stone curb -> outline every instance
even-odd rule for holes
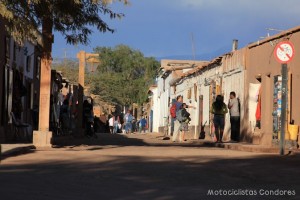
[[[231,143],[211,143],[209,142],[205,143],[204,141],[204,145],[205,144],[216,147],[221,148],[232,150],[249,152],[262,153],[279,154],[280,151],[278,147],[270,147],[257,145],[249,144]],[[297,153],[299,151],[296,149],[290,149],[286,148],[285,150],[285,154]]]

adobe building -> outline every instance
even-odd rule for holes
[[[287,94],[288,98],[287,103],[287,110],[286,112],[287,116],[285,125],[292,123],[296,125],[300,125],[300,105],[299,107],[300,92],[299,88],[300,82],[300,26],[284,31],[279,34],[269,37],[255,43],[248,45],[246,64],[246,85],[249,87],[245,91],[250,98],[255,98],[255,93],[250,94],[251,92],[251,85],[254,84],[258,85],[261,89],[256,92],[258,101],[257,105],[260,109],[260,121],[256,126],[253,138],[255,143],[265,145],[273,145],[278,141],[278,137],[282,124],[280,123],[281,119],[280,112],[281,114],[282,89],[281,91],[282,79],[281,64],[276,59],[274,53],[277,43],[284,41],[288,41],[294,45],[294,57],[288,64],[288,75]]]
[[[169,115],[170,100],[179,94],[183,95],[184,101],[194,105],[197,109],[191,111],[192,120],[190,126],[191,138],[196,139],[199,132],[199,127],[207,121],[210,124],[209,106],[214,100],[215,95],[222,94],[225,98],[225,104],[231,91],[235,91],[241,102],[241,120],[240,139],[241,141],[255,144],[271,146],[278,146],[281,128],[282,88],[282,78],[281,65],[275,57],[274,51],[278,43],[284,41],[288,41],[293,44],[295,57],[288,64],[287,104],[285,124],[286,140],[293,141],[297,141],[297,135],[300,131],[296,128],[300,125],[300,108],[297,104],[297,100],[300,96],[300,91],[297,87],[300,82],[300,68],[298,67],[300,63],[300,26],[288,30],[249,45],[237,50],[237,41],[234,40],[232,51],[220,56],[209,62],[198,63],[190,69],[189,65],[185,66],[172,66],[171,64],[162,62],[162,70],[158,78],[157,97],[157,103],[153,106],[159,108],[160,112],[158,118],[159,123],[155,123],[154,128],[161,132],[166,125],[163,119]],[[229,114],[227,113],[224,134],[226,142],[229,138],[230,130]],[[206,132],[213,133],[210,127],[208,131],[206,126]],[[184,71],[179,71],[177,67],[182,67]],[[186,61],[181,61],[181,63],[189,63]],[[292,131],[289,127],[295,127]]]

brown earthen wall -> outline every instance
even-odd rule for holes
[[[262,92],[262,109],[261,130],[263,134],[262,140],[261,144],[270,144],[272,140],[273,124],[272,118],[273,106],[274,76],[281,75],[281,64],[277,62],[277,61],[274,55],[274,50],[277,43],[282,41],[287,38],[283,38],[276,39],[257,46],[249,46],[247,62],[247,82],[246,86],[249,87],[249,83],[260,83],[255,77],[261,76]],[[289,89],[289,96],[288,103],[289,101],[288,120],[288,124],[292,118],[298,126],[300,123],[300,107],[298,102],[300,98],[300,92],[299,88],[300,82],[300,32],[296,32],[289,36],[289,41],[294,45],[295,49],[295,55],[292,61],[288,64],[289,78],[292,75],[292,89],[290,84],[291,78],[289,80]],[[292,98],[290,98],[290,94],[292,94]]]

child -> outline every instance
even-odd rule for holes
[[[182,121],[180,123],[181,139],[181,141],[187,141],[184,138],[186,130],[187,132],[188,130],[188,125],[191,120],[190,115],[190,114],[186,109],[187,105],[184,103],[183,103],[180,109],[182,117]]]

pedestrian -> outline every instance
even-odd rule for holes
[[[141,133],[143,131],[145,134],[147,123],[147,121],[144,116],[139,120],[139,133]]]
[[[86,99],[88,100],[84,100],[83,105],[83,119],[84,123],[85,133],[87,137],[92,137],[92,136],[96,137],[95,133],[94,135],[93,125],[94,121],[93,106],[92,99]]]
[[[178,115],[181,115],[181,119],[179,121],[180,123],[180,125],[181,137],[180,137],[182,142],[185,141],[186,141],[185,138],[185,134],[188,130],[188,125],[191,120],[190,115],[190,114],[186,109],[187,106],[184,102],[181,106],[180,111],[179,109]],[[179,117],[177,118],[179,119]]]
[[[59,122],[60,121],[63,132],[65,135],[69,130],[69,120],[70,122],[69,115],[69,103],[68,99],[65,99],[63,102],[63,104],[60,109],[60,118]]]
[[[235,142],[239,142],[240,132],[240,103],[238,98],[236,98],[236,94],[233,90],[231,93],[230,91],[230,98],[228,102],[228,108],[230,112],[230,116],[231,132],[231,141]]]
[[[175,142],[180,132],[180,122],[177,120],[176,115],[174,116],[175,115],[171,113],[171,116],[175,119],[176,119],[174,122],[174,130],[173,134],[172,141]],[[174,102],[172,106],[176,106],[176,114],[179,111],[181,106],[182,106],[183,102],[183,97],[182,95],[178,95],[176,98],[176,102]],[[195,109],[196,107],[190,105],[186,105],[186,108],[193,108]]]
[[[217,95],[215,102],[213,103],[211,108],[211,112],[214,116],[213,117],[213,121],[215,130],[215,134],[217,141],[218,142],[222,142],[223,132],[224,132],[225,120],[225,115],[228,111],[226,104],[222,101],[224,101],[224,99],[222,95]]]
[[[118,133],[119,128],[120,120],[119,116],[115,115],[117,116],[113,116],[113,132],[114,134]]]
[[[132,132],[132,124],[133,116],[131,114],[131,110],[128,110],[124,117],[125,131],[126,135],[127,134]]]
[[[136,121],[135,117],[133,117],[132,121],[131,125],[132,123],[132,131],[133,133],[137,131],[136,123],[137,119]]]
[[[95,122],[94,126],[95,132],[97,129],[97,132],[102,133],[108,133],[109,131],[109,126],[107,117],[105,113],[103,111],[98,118],[96,115],[95,118],[94,122]]]
[[[109,115],[109,129],[111,134],[113,134],[114,124],[114,119],[112,118],[115,118],[111,115]]]

